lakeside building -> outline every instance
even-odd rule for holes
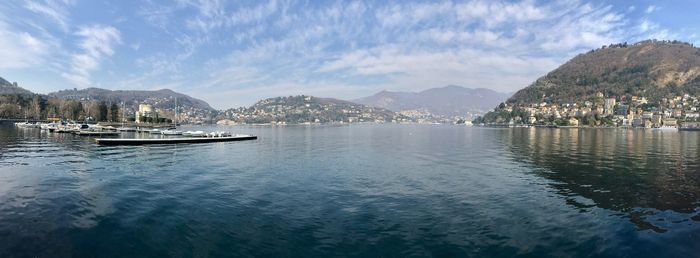
[[[136,123],[140,123],[145,120],[144,118],[152,117],[153,113],[153,107],[149,104],[139,104],[139,108],[135,115],[135,121]]]
[[[613,115],[615,110],[616,100],[615,98],[606,98],[604,102],[604,115],[609,116],[609,115]]]

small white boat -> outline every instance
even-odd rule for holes
[[[135,132],[136,130],[136,128],[128,127],[120,127],[115,129],[118,131],[121,132]]]
[[[161,131],[161,134],[164,135],[183,135],[183,132],[182,131],[172,130],[165,130]]]
[[[22,128],[39,128],[39,125],[34,123],[26,122],[19,122],[15,123],[15,126]]]
[[[674,131],[678,131],[678,128],[674,126],[660,126],[662,127],[654,128],[656,130],[663,130]]]
[[[78,129],[72,126],[68,126],[62,125],[64,126],[59,126],[52,132],[59,133],[71,133],[77,131],[78,131]]]
[[[153,134],[161,134],[161,130],[157,129],[153,129],[148,131],[150,132],[148,133]]]
[[[183,136],[196,137],[202,137],[206,136],[206,133],[202,131],[186,131],[182,133]]]
[[[231,136],[231,133],[227,132],[219,131],[215,132],[211,132],[206,134],[207,137],[227,137]]]
[[[59,125],[55,123],[43,123],[45,124],[41,124],[40,128],[43,130],[51,130],[52,128],[54,129]]]

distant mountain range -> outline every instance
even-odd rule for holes
[[[474,89],[451,85],[445,87],[437,88],[433,88],[419,92],[401,92],[383,91],[368,97],[352,100],[354,102],[370,106],[384,108],[397,112],[409,110],[425,110],[435,115],[451,117],[458,116],[465,116],[468,114],[479,114],[484,113],[500,103],[505,101],[511,94],[497,92],[489,89],[479,88]]]
[[[0,78],[0,95],[33,95],[34,93],[21,87],[17,86],[17,83],[12,83],[8,81],[1,77]]]
[[[428,113],[429,118],[450,119],[457,116],[462,117],[482,114],[507,99],[511,95],[481,88],[473,89],[451,85],[445,87],[428,89],[420,92],[400,92],[382,91],[372,96],[351,101],[307,96],[275,97],[262,100],[250,107],[229,109],[219,112],[221,118],[243,123],[287,122],[292,123],[321,122],[388,121],[406,121],[406,119],[416,119],[411,115],[397,114],[402,111],[417,111],[421,114]],[[66,100],[122,102],[132,106],[140,103],[152,104],[155,108],[174,109],[176,97],[180,108],[190,108],[217,113],[207,102],[167,89],[151,91],[139,90],[112,90],[97,88],[87,88],[85,89],[69,89],[42,95],[45,98],[52,98]],[[30,91],[23,89],[0,77],[0,94],[35,95]]]
[[[57,92],[49,93],[47,96],[62,99],[89,99],[99,101],[111,101],[124,102],[129,104],[140,103],[146,103],[154,105],[157,108],[174,108],[175,102],[174,98],[177,98],[178,106],[185,107],[191,107],[199,109],[212,110],[214,109],[205,101],[191,97],[190,96],[167,89],[151,91],[139,90],[110,90],[98,88],[88,88],[79,90],[75,89],[63,90]]]

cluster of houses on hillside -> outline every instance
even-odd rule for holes
[[[344,123],[367,122],[383,122],[398,121],[399,118],[393,112],[348,102],[335,100],[317,98],[309,96],[291,96],[289,97],[281,97],[262,100],[250,107],[233,108],[225,111],[220,114],[221,119],[218,124],[287,124],[316,123]]]
[[[657,128],[662,127],[676,127],[681,123],[693,123],[700,122],[700,102],[698,97],[686,94],[682,96],[676,96],[668,98],[663,98],[657,102],[652,102],[644,97],[635,96],[607,97],[601,92],[595,94],[595,97],[588,100],[576,103],[534,103],[527,106],[516,107],[530,115],[526,117],[513,117],[508,123],[513,124],[520,124],[541,125],[554,124],[572,126],[611,126]],[[503,111],[512,112],[515,107],[511,105],[506,105]]]

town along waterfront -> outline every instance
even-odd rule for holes
[[[632,257],[693,257],[700,251],[700,133],[652,130],[515,128],[501,129],[440,125],[359,124],[338,126],[226,127],[226,131],[259,135],[258,141],[185,145],[130,146],[99,146],[87,138],[70,135],[53,135],[30,129],[16,129],[10,124],[1,124],[0,135],[0,257],[29,256],[127,257],[153,256],[278,256],[315,257],[340,256],[371,257],[381,256],[498,257],[524,256],[539,257],[627,256]]]

